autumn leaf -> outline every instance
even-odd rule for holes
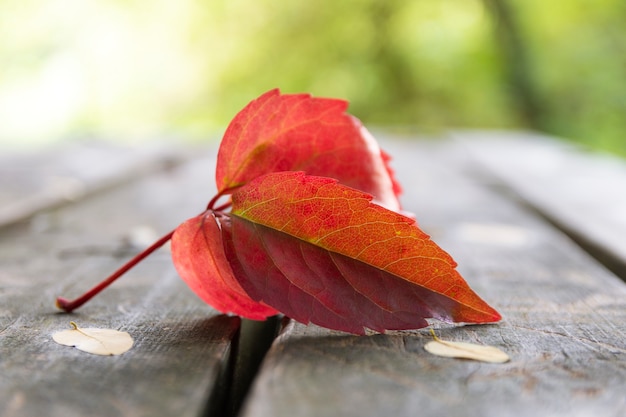
[[[139,262],[171,239],[173,261],[180,276],[199,297],[219,311],[259,320],[280,312],[299,321],[359,334],[371,329],[379,332],[425,327],[429,318],[458,322],[481,323],[498,321],[501,316],[472,291],[456,270],[454,260],[419,229],[414,220],[399,213],[399,187],[389,166],[389,158],[356,118],[345,113],[347,102],[340,100],[316,98],[303,94],[282,94],[273,90],[253,101],[236,115],[226,131],[218,153],[216,176],[218,191],[203,212],[162,237],[82,296],[70,301],[59,296],[56,306],[69,312],[79,307]],[[230,200],[218,206],[215,202],[229,194]]]
[[[72,329],[60,331],[53,334],[53,340],[62,345],[75,347],[80,350],[89,353],[106,356],[113,355],[119,355],[129,350],[133,345],[133,340],[128,333],[112,329],[92,328],[79,328],[76,323],[70,322]]]
[[[222,193],[245,184],[261,175],[278,171],[304,171],[308,174],[334,178],[347,185],[373,195],[378,202],[388,208],[397,211],[400,207],[397,197],[401,189],[388,164],[389,156],[380,149],[376,141],[356,118],[346,113],[348,103],[342,100],[311,97],[306,94],[282,94],[276,89],[268,92],[252,102],[236,115],[226,130],[219,149],[216,170],[217,190]]]
[[[172,256],[175,267],[180,276],[187,284],[201,299],[221,312],[232,313],[249,319],[260,320],[279,312],[263,304],[252,300],[241,287],[238,281],[234,278],[232,271],[224,253],[221,236],[221,232],[214,212],[210,211],[188,220],[177,228],[172,238]]]
[[[230,221],[221,222],[226,252],[235,276],[252,299],[265,303],[303,323],[312,322],[328,328],[363,334],[364,327],[379,331],[418,328],[427,326],[426,317],[446,321],[478,323],[499,321],[500,315],[473,292],[455,269],[456,263],[407,217],[372,203],[369,194],[338,184],[334,179],[306,175],[300,172],[267,173],[232,193],[233,206]]]

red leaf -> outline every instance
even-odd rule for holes
[[[304,171],[308,174],[336,178],[342,183],[374,195],[377,202],[393,210],[399,210],[398,195],[401,189],[388,165],[389,157],[381,151],[375,140],[356,118],[345,113],[348,103],[342,100],[321,98],[314,98],[306,94],[282,94],[276,89],[268,92],[250,103],[236,115],[226,130],[219,149],[216,172],[217,189],[220,193],[244,185],[258,176],[277,171]]]
[[[260,320],[280,312],[304,323],[312,322],[330,328],[361,334],[368,328],[378,331],[419,328],[427,325],[427,318],[461,322],[480,323],[499,321],[500,315],[473,292],[455,269],[455,261],[418,228],[414,220],[398,213],[400,188],[388,164],[389,158],[357,119],[345,113],[347,103],[341,100],[314,98],[304,94],[282,95],[274,89],[252,102],[237,115],[226,130],[218,155],[216,178],[218,192],[202,215],[188,220],[137,255],[99,284],[76,299],[57,298],[57,306],[71,313],[171,238],[173,260],[179,274],[199,297],[220,311]],[[216,208],[215,204],[224,194],[232,194],[232,201]],[[232,205],[232,215],[220,212]],[[372,196],[387,208],[371,203]]]
[[[233,209],[230,224],[224,224],[223,231],[226,253],[236,277],[249,295],[304,323],[311,322],[330,328],[363,334],[363,326],[374,330],[419,328],[427,325],[425,318],[435,318],[446,321],[481,323],[499,321],[500,315],[473,292],[455,269],[456,263],[408,218],[370,202],[371,196],[357,190],[346,187],[329,178],[309,176],[296,172],[269,173],[232,193]]]
[[[177,271],[181,277],[196,294],[204,301],[220,311],[226,313],[232,313],[246,318],[261,320],[278,313],[274,309],[266,305],[252,300],[241,287],[233,275],[229,264],[225,256],[219,227],[214,213],[209,211],[201,215],[188,220],[177,228],[172,238],[171,244],[173,261]]]

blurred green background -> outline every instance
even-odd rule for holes
[[[448,128],[517,128],[537,130],[565,137],[592,147],[626,155],[626,3],[622,0],[325,0],[310,1],[242,0],[0,0],[0,142],[12,146],[30,146],[60,140],[91,137],[132,140],[160,137],[205,138],[220,132],[243,105],[272,87],[280,87],[283,92],[305,92],[350,100],[350,111],[370,126],[413,126],[431,133]]]

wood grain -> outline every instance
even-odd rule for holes
[[[291,322],[274,343],[244,409],[245,417],[338,415],[345,416],[582,416],[597,415],[619,417],[626,412],[626,286],[563,234],[516,202],[496,193],[484,183],[483,169],[468,158],[464,148],[449,142],[420,142],[395,140],[383,142],[395,159],[393,165],[406,188],[403,203],[406,209],[415,213],[421,226],[460,263],[459,269],[471,286],[503,314],[504,320],[496,325],[460,327],[437,325],[440,338],[498,346],[509,354],[513,360],[505,364],[488,364],[431,356],[422,349],[432,337],[425,331],[356,337]]]
[[[0,416],[94,416],[235,415],[238,401],[247,397],[242,416],[522,416],[624,416],[626,404],[626,285],[524,201],[502,192],[502,183],[512,189],[487,161],[458,141],[415,141],[413,137],[387,137],[382,144],[395,158],[393,165],[405,190],[402,202],[434,240],[453,255],[469,285],[505,316],[501,324],[482,326],[449,326],[436,323],[437,333],[443,339],[495,345],[513,357],[507,364],[488,364],[431,356],[422,347],[432,338],[426,330],[359,337],[289,322],[274,342],[248,396],[246,382],[252,378],[259,357],[254,345],[266,344],[273,336],[275,323],[255,324],[246,332],[236,357],[240,320],[219,315],[195,297],[175,274],[167,248],[159,251],[73,315],[57,313],[52,304],[56,295],[75,296],[106,276],[146,244],[202,210],[213,193],[214,147],[175,169],[155,170],[138,180],[131,169],[119,168],[114,186],[98,187],[72,204],[47,204],[0,230]],[[137,341],[132,350],[119,357],[96,357],[52,342],[51,333],[69,327],[70,319],[85,327],[108,327],[128,331]],[[66,163],[51,170],[42,168],[35,184],[3,188],[8,201],[23,193],[39,194],[37,183]],[[593,216],[612,222],[601,204],[589,205]],[[84,159],[88,172],[99,158]],[[152,157],[136,157],[138,167]],[[62,154],[71,161],[82,157]],[[2,176],[3,184],[11,183],[10,177]],[[567,181],[567,169],[558,178]],[[521,143],[515,153],[522,155]],[[603,241],[612,249],[612,240]]]
[[[161,171],[139,181],[127,178],[127,185],[86,198],[81,202],[41,213],[31,221],[3,229],[0,235],[0,416],[174,416],[220,415],[226,404],[234,345],[239,328],[239,319],[219,315],[198,299],[176,275],[167,249],[162,249],[73,315],[61,314],[54,309],[54,298],[59,295],[74,297],[105,277],[148,242],[132,236],[138,228],[158,235],[166,233],[188,217],[202,211],[214,190],[210,180],[215,161],[209,157],[189,163],[179,169]],[[70,319],[85,327],[105,327],[128,331],[137,342],[130,351],[118,357],[99,357],[56,344],[51,339],[51,333],[69,327]],[[214,150],[207,150],[206,155],[214,154]]]
[[[606,154],[592,153],[574,145],[545,136],[520,132],[457,132],[452,136],[461,141],[473,158],[477,159],[492,177],[493,183],[507,188],[583,245],[597,258],[626,281],[626,192],[626,163],[621,159]]]
[[[15,151],[4,151],[0,156],[0,227],[28,219],[39,212],[76,201],[86,196],[120,184],[132,178],[178,164],[188,157],[188,152],[182,152],[164,144],[145,144],[141,146],[124,145],[99,142],[79,142],[71,144],[65,144],[43,150]]]

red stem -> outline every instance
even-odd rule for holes
[[[218,207],[212,210],[215,212],[221,212],[228,208],[232,206],[232,202],[230,201],[226,203],[225,203]]]
[[[231,206],[232,204],[230,201],[216,208],[214,208],[215,205],[219,199],[223,196],[230,194],[235,190],[241,186],[235,186],[226,189],[220,192],[211,199],[207,206],[207,210],[217,211],[221,211]]]
[[[68,300],[61,297],[57,298],[56,305],[59,309],[69,313],[81,306],[111,284],[138,263],[162,246],[171,239],[174,233],[174,230],[162,237],[150,246],[130,260],[106,279],[79,297],[73,300]]]
[[[221,193],[219,193],[213,197],[210,201],[207,206],[207,210],[213,210],[214,205],[215,205],[219,198],[220,198],[225,194]]]

